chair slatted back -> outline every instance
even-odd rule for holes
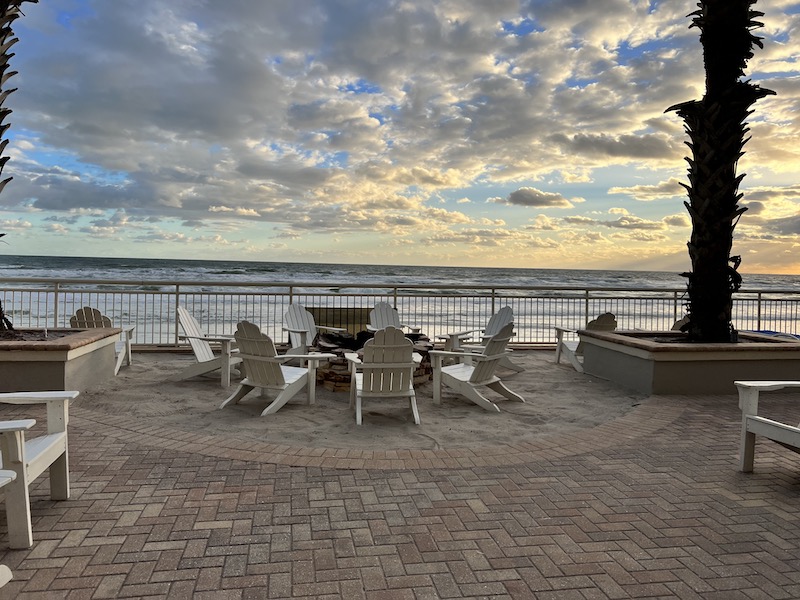
[[[614,331],[617,327],[617,323],[615,315],[612,313],[608,312],[599,315],[596,319],[592,320],[587,324],[586,329],[596,331]],[[583,343],[581,340],[577,347],[575,353],[579,355],[583,355]]]
[[[182,306],[178,306],[178,320],[180,325],[186,336],[196,336],[203,337],[205,335],[196,319]],[[190,337],[188,340],[198,362],[206,362],[214,359],[215,356],[209,342],[195,337]]]
[[[393,327],[387,327],[376,332],[375,337],[367,341],[363,349],[363,363],[360,367],[363,377],[362,393],[372,396],[393,396],[400,392],[406,392],[412,388],[415,365],[413,358],[413,343],[406,337],[400,329]]]
[[[399,315],[396,309],[386,302],[378,302],[374,307],[369,316],[370,325],[377,330],[384,329],[388,327],[392,327],[400,329],[402,326]]]
[[[279,360],[275,360],[277,353],[273,340],[261,331],[257,325],[247,321],[242,321],[237,324],[237,330],[234,336],[236,340],[239,350],[238,356],[242,359],[247,380],[253,385],[261,387],[279,387],[285,385],[285,380]]]
[[[506,347],[512,335],[513,327],[513,322],[507,324],[497,333],[488,340],[481,355],[476,356],[474,361],[475,365],[469,381],[474,384],[479,384],[490,380],[494,378],[494,374],[499,363],[505,354]]]
[[[96,328],[113,327],[111,319],[105,316],[104,317],[98,309],[86,306],[79,309],[76,312],[70,319],[70,326],[73,328]]]
[[[485,338],[492,337],[501,331],[504,326],[514,321],[513,310],[510,306],[503,307],[489,319],[482,335]]]
[[[291,304],[284,316],[284,323],[287,328],[292,329],[301,329],[307,332],[306,340],[308,345],[312,344],[317,335],[317,329],[313,315],[300,304]],[[302,335],[299,333],[289,331],[290,346],[296,348],[302,346]]]

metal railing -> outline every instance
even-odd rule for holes
[[[604,311],[615,313],[620,329],[668,330],[683,315],[684,289],[674,289],[536,286],[524,287],[478,286],[364,285],[354,282],[339,283],[273,282],[252,283],[100,280],[28,278],[5,278],[0,284],[0,297],[4,310],[17,328],[69,328],[69,319],[82,305],[95,307],[117,324],[135,324],[134,343],[150,345],[177,345],[176,307],[183,304],[198,320],[209,335],[232,334],[238,321],[245,319],[257,324],[277,342],[286,341],[282,318],[291,302],[315,309],[319,324],[363,326],[366,312],[378,301],[387,301],[397,308],[405,324],[420,326],[430,338],[453,331],[482,328],[493,313],[502,306],[511,306],[515,316],[515,344],[554,344],[554,325],[579,328]],[[800,293],[792,290],[747,290],[736,292],[734,303],[734,322],[739,330],[769,330],[797,334],[800,311]]]

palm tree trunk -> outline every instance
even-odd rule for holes
[[[742,281],[737,271],[741,258],[731,255],[734,228],[745,209],[737,205],[742,196],[737,189],[745,174],[737,175],[737,161],[742,156],[748,130],[746,120],[755,101],[774,92],[740,80],[747,62],[752,57],[753,44],[762,47],[761,40],[750,32],[763,24],[752,20],[764,14],[750,9],[757,0],[704,0],[698,3],[699,9],[693,13],[692,27],[700,28],[706,74],[706,93],[702,100],[683,103],[670,107],[684,119],[693,157],[685,159],[689,162],[689,185],[685,185],[690,199],[685,204],[692,220],[692,232],[688,247],[693,271],[682,274],[688,278],[688,322],[686,328],[690,340],[701,342],[736,342],[737,334],[732,322],[732,298]]]

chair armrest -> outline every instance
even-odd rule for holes
[[[304,360],[316,360],[336,358],[336,355],[331,353],[310,353],[306,354],[291,354],[293,355],[286,354],[269,359],[270,360],[275,360],[279,362],[286,362],[286,361],[299,359]]]
[[[0,393],[0,403],[14,404],[17,405],[41,404],[56,400],[64,400],[66,401],[73,400],[79,395],[80,391],[41,391],[39,392],[16,392]]]
[[[336,332],[344,332],[348,330],[346,328],[318,325],[316,325],[317,329],[321,329]]]
[[[16,479],[17,475],[15,471],[4,469],[0,470],[0,488],[9,483],[10,483]]]
[[[205,335],[201,336],[183,335],[179,336],[180,340],[197,339],[202,340],[210,342],[218,342],[222,343],[229,342],[235,342],[235,335],[223,335],[215,336],[211,336]]]
[[[800,381],[734,381],[739,393],[739,407],[744,414],[753,415],[757,415],[758,409],[759,391],[775,391],[786,388],[800,388]]]
[[[361,364],[362,360],[360,359],[356,353],[351,353],[349,352],[344,354],[344,357],[349,361],[356,364]]]
[[[474,353],[458,351],[431,350],[428,353],[430,357],[431,356],[454,357],[469,357],[473,358],[476,356]]]
[[[36,424],[35,419],[21,419],[19,420],[0,421],[0,433],[4,433],[29,430]]]
[[[455,338],[471,337],[470,333],[471,334],[478,331],[483,331],[480,329],[475,329],[471,330],[467,330],[456,332],[454,332],[442,335],[437,335],[436,338],[445,340]]]
[[[414,363],[418,365],[422,363],[423,357],[422,355],[416,352],[412,352],[412,359]]]
[[[293,333],[306,333],[309,331],[306,329],[300,328],[282,327],[282,330],[285,331]]]

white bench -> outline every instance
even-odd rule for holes
[[[2,473],[11,470],[15,476],[9,480],[3,480],[10,548],[18,549],[31,547],[33,543],[29,490],[30,484],[45,471],[49,471],[51,500],[66,500],[70,496],[67,431],[69,402],[80,394],[76,391],[44,391],[40,392],[22,392],[0,393],[0,403],[21,405],[46,404],[47,412],[47,434],[26,441],[26,432],[36,424],[34,419],[0,421],[0,450],[2,454]]]
[[[774,391],[789,388],[800,388],[800,381],[735,381],[739,395],[739,406],[742,412],[742,423],[740,443],[740,470],[744,472],[752,472],[754,465],[755,440],[757,435],[770,439],[795,452],[800,452],[800,426],[793,426],[759,416],[758,412],[759,392],[764,391]]]

